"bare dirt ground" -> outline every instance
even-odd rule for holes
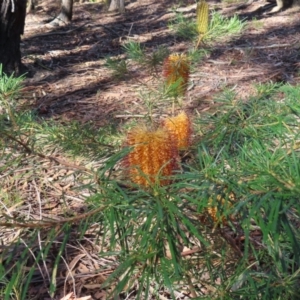
[[[164,1],[146,0],[127,3],[125,15],[107,12],[104,3],[75,3],[73,23],[65,27],[50,28],[45,24],[58,14],[59,7],[51,1],[40,2],[34,14],[28,14],[21,49],[24,63],[28,68],[32,77],[27,78],[24,91],[25,105],[36,111],[39,117],[56,119],[61,123],[76,120],[83,123],[92,122],[97,129],[113,122],[121,125],[133,115],[142,115],[146,113],[144,103],[138,92],[144,86],[155,88],[152,74],[145,69],[137,67],[130,70],[130,75],[126,79],[117,81],[113,78],[111,70],[105,67],[105,56],[124,56],[123,42],[129,40],[140,41],[149,54],[161,45],[168,47],[171,52],[186,52],[193,44],[176,37],[168,25],[175,15],[171,8],[175,5],[174,1]],[[271,82],[300,84],[300,30],[299,9],[292,8],[271,16],[265,15],[261,8],[266,3],[257,1],[241,9],[236,9],[239,4],[226,4],[218,2],[209,2],[210,8],[219,10],[228,17],[237,14],[242,19],[246,19],[250,22],[242,34],[232,40],[200,46],[210,51],[208,55],[201,60],[190,77],[190,86],[182,107],[193,115],[214,106],[214,96],[227,87],[235,90],[240,97],[245,99],[253,94],[255,84]],[[74,300],[74,294],[83,299],[108,299],[106,291],[100,289],[102,283],[112,270],[99,274],[93,271],[100,269],[107,261],[97,258],[98,248],[86,238],[85,243],[70,245],[66,251],[69,267],[73,272],[73,278],[67,281],[63,272],[58,272],[57,280],[59,288],[55,299]],[[41,283],[42,277],[29,288],[34,299],[49,299],[47,288]],[[185,6],[184,12],[191,16],[195,15],[195,4],[191,1],[187,1],[179,7]],[[84,213],[84,205],[69,201],[70,210],[80,213]],[[184,290],[178,299],[192,299],[192,293]],[[166,105],[160,112],[168,114],[170,107]],[[52,214],[58,214],[56,205],[53,201]],[[169,299],[165,293],[160,299]],[[133,295],[125,299],[135,299]],[[70,199],[76,195],[72,194]]]
[[[160,45],[168,47],[170,51],[185,52],[192,44],[175,37],[173,32],[168,28],[168,23],[175,17],[171,10],[174,4],[172,1],[148,1],[132,2],[126,5],[126,15],[107,12],[103,3],[75,3],[73,23],[67,27],[48,29],[45,22],[56,15],[59,7],[51,5],[51,2],[40,3],[35,13],[27,16],[22,48],[23,60],[33,75],[27,82],[27,96],[34,109],[44,116],[58,118],[75,119],[82,122],[93,121],[97,127],[114,120],[117,115],[126,113],[130,114],[143,113],[144,109],[137,92],[138,87],[137,80],[147,83],[150,79],[150,74],[141,69],[133,72],[127,80],[117,81],[112,78],[111,73],[104,65],[104,58],[108,56],[119,56],[124,52],[121,46],[124,41],[129,40],[140,41],[150,53]],[[212,47],[202,46],[211,49],[211,53],[200,62],[198,68],[191,76],[192,85],[185,101],[185,109],[190,111],[206,109],[212,104],[212,97],[226,86],[233,88],[243,98],[252,94],[253,84],[269,82],[287,82],[293,84],[299,83],[300,77],[299,68],[300,54],[299,50],[300,32],[299,10],[293,8],[271,16],[264,16],[260,8],[266,4],[261,1],[255,2],[244,10],[236,10],[237,4],[228,5],[214,2],[210,3],[211,9],[223,10],[227,17],[237,13],[241,19],[246,19],[250,21],[244,33],[230,42],[216,44]],[[186,3],[186,11],[190,14],[195,13],[195,5]]]

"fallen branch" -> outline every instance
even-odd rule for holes
[[[91,22],[87,22],[79,26],[69,30],[60,32],[53,32],[41,34],[36,35],[32,36],[32,38],[41,37],[56,35],[63,35],[71,33],[81,28],[90,23]]]
[[[252,45],[247,46],[237,47],[231,47],[226,49],[235,49],[239,50],[248,49],[267,49],[278,48],[287,47],[291,47],[298,44],[300,48],[300,43],[297,41],[293,43],[279,44],[275,44],[263,46],[250,46]]]
[[[12,222],[0,222],[0,227],[17,228],[42,228],[55,227],[59,225],[67,223],[71,223],[85,219],[88,217],[92,216],[94,214],[104,210],[107,206],[102,206],[98,208],[86,213],[82,214],[78,216],[67,218],[58,219],[50,220],[45,221],[41,220],[26,222],[28,221],[19,222],[21,221],[15,221],[15,218],[8,215],[4,213],[3,214],[4,217],[9,220],[12,220]]]

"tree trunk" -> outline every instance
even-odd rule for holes
[[[108,11],[119,11],[120,13],[124,13],[125,11],[125,5],[124,1],[126,0],[111,0],[111,1]]]
[[[73,9],[73,0],[62,0],[61,9],[61,11],[58,17],[60,17],[60,19],[67,23],[70,23],[72,19]]]
[[[28,14],[33,12],[35,8],[35,5],[33,0],[28,0],[27,3],[26,13]]]
[[[24,32],[25,21],[26,13],[26,0],[0,0],[0,62],[3,66],[3,72],[7,74],[11,74],[14,72],[17,76],[24,72],[25,68],[21,63],[21,59],[20,44],[21,36]]]
[[[72,21],[73,9],[73,0],[61,0],[61,11],[59,15],[52,21],[47,25],[54,26],[63,26],[70,23]]]

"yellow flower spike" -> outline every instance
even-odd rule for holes
[[[131,180],[135,183],[146,187],[157,182],[160,185],[166,185],[170,183],[170,179],[166,178],[167,177],[173,174],[173,173],[177,167],[178,152],[174,141],[171,137],[171,133],[164,129],[159,129],[155,131],[152,131],[145,128],[135,128],[128,133],[125,145],[133,147],[132,151],[125,157],[124,162]]]
[[[208,30],[209,20],[209,7],[206,1],[205,0],[201,0],[201,1],[197,3],[196,14],[197,29],[199,34],[206,34]]]
[[[204,0],[199,0],[201,1],[197,3],[196,14],[196,18],[197,28],[199,35],[198,41],[196,47],[197,49],[204,36],[208,31],[209,19],[209,7],[206,1]]]
[[[164,127],[171,132],[172,136],[175,138],[178,150],[184,150],[188,148],[190,146],[191,142],[192,129],[191,122],[187,114],[184,111],[177,115],[178,116],[168,118],[163,121],[163,127]]]
[[[169,86],[179,81],[180,81],[177,93],[180,94],[184,94],[186,91],[189,78],[190,70],[190,62],[188,58],[185,54],[170,54],[165,60],[163,64],[163,75],[166,79],[166,82],[168,86]]]
[[[219,213],[218,215],[218,207],[214,205],[213,204],[213,200],[211,196],[208,201],[208,206],[207,211],[210,216],[214,222],[219,223],[223,223],[221,224],[225,225],[227,224],[227,220],[225,219],[233,219],[233,216],[223,216]],[[231,208],[233,204],[230,202],[235,200],[235,196],[233,192],[231,192],[230,194],[229,192],[228,198],[231,200],[224,199],[219,193],[216,198],[218,205],[220,205],[224,207],[224,211],[225,211]],[[223,190],[226,191],[226,190],[227,189]]]

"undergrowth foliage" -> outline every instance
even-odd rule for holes
[[[241,33],[245,26],[246,22],[239,19],[237,15],[229,18],[222,16],[218,11],[212,11],[209,20],[208,29],[204,28],[205,32],[201,31],[201,37],[204,42],[216,41],[229,39]],[[177,36],[184,39],[193,41],[199,38],[199,24],[202,25],[197,20],[186,17],[183,13],[177,12],[176,13],[174,20],[170,23],[169,27],[174,30]]]
[[[299,221],[300,211],[298,196],[300,189],[299,141],[300,87],[280,86],[259,86],[257,95],[241,102],[232,91],[225,92],[215,101],[220,102],[219,110],[212,115],[208,113],[195,120],[195,130],[204,137],[193,146],[192,164],[184,166],[184,172],[172,174],[172,182],[168,185],[154,184],[145,189],[135,188],[126,188],[126,177],[121,183],[112,175],[118,160],[132,150],[126,148],[120,153],[110,154],[111,149],[103,147],[103,163],[97,168],[76,168],[77,192],[85,194],[83,198],[93,211],[83,217],[61,216],[60,220],[45,219],[41,216],[36,220],[25,219],[20,215],[11,219],[8,208],[13,201],[24,201],[16,189],[14,198],[2,188],[9,185],[8,175],[19,169],[25,157],[32,171],[19,176],[17,183],[27,182],[38,185],[40,179],[35,175],[43,169],[42,161],[52,159],[44,151],[52,145],[51,139],[45,140],[45,135],[51,137],[56,132],[50,124],[44,126],[42,121],[13,110],[17,126],[12,132],[12,122],[4,109],[1,115],[1,163],[2,184],[1,199],[2,211],[7,213],[1,217],[1,226],[9,226],[16,229],[24,227],[22,237],[18,235],[15,241],[7,241],[7,250],[1,252],[0,285],[4,299],[29,299],[30,285],[36,273],[45,274],[43,280],[49,287],[49,294],[54,296],[58,283],[56,278],[69,244],[81,239],[92,225],[97,222],[99,238],[99,259],[118,258],[118,267],[113,260],[105,267],[115,269],[102,286],[111,296],[136,290],[136,299],[147,299],[149,293],[162,291],[175,299],[179,289],[184,293],[184,284],[194,288],[194,294],[201,298],[232,299],[247,295],[247,299],[293,299],[297,293],[297,283],[299,279],[300,249]],[[47,257],[55,258],[52,266],[45,271]],[[45,230],[60,221],[61,227],[54,228],[45,235]],[[65,148],[63,139],[57,139],[58,145]],[[11,103],[11,107],[16,107],[14,99],[6,98]],[[211,289],[201,294],[208,283]],[[33,232],[29,235],[24,235],[29,228]],[[93,154],[93,142],[88,147]],[[35,242],[42,239],[42,243],[38,247]],[[84,142],[84,135],[77,140]],[[39,147],[40,136],[43,147]],[[44,149],[42,154],[36,149]],[[78,137],[80,128],[76,127]],[[214,215],[210,213],[215,206]],[[231,205],[223,205],[225,201]]]
[[[223,91],[215,100],[217,109],[212,113],[208,111],[192,119],[184,112],[174,115],[176,96],[155,90],[155,97],[173,100],[172,115],[158,125],[154,121],[153,107],[159,105],[148,100],[150,131],[136,123],[141,128],[129,128],[126,141],[112,125],[101,130],[93,128],[93,124],[81,124],[74,122],[64,124],[39,118],[34,111],[25,111],[16,99],[22,92],[22,78],[7,77],[0,69],[0,177],[1,181],[0,200],[1,211],[0,218],[0,294],[3,299],[39,299],[39,293],[33,288],[36,282],[43,284],[50,297],[55,297],[62,286],[76,292],[76,274],[73,269],[83,254],[78,249],[91,249],[96,268],[88,271],[94,276],[101,274],[101,281],[97,287],[110,299],[134,295],[136,300],[162,296],[176,299],[187,294],[197,299],[297,299],[300,264],[300,207],[299,202],[300,180],[299,138],[300,110],[300,88],[287,85],[258,85],[256,95],[241,101],[232,90]],[[166,48],[158,48],[151,57],[139,43],[131,42],[123,47],[130,62],[156,69],[171,57]],[[245,24],[235,17],[227,19],[213,12],[208,30],[203,39],[217,38],[216,34],[231,35],[239,32]],[[192,55],[181,54],[175,57],[184,58],[182,65],[184,84],[176,76],[170,77],[170,89],[181,89],[183,102],[187,88]],[[178,34],[186,35],[194,41],[198,34],[195,22],[186,22],[182,16],[178,16],[179,20],[174,26]],[[107,58],[106,63],[120,80],[127,76],[129,63],[124,59]],[[168,75],[175,75],[176,68],[168,68]],[[203,53],[193,50],[194,60]]]

